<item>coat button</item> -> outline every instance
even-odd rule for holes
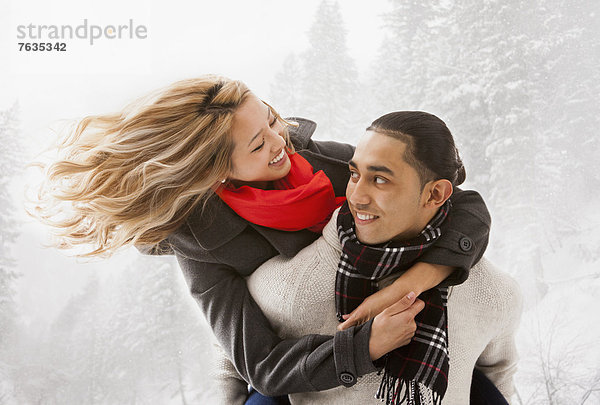
[[[467,237],[462,237],[459,242],[460,249],[464,251],[465,252],[467,252],[471,250],[473,246],[473,243],[471,239]]]
[[[354,375],[348,372],[342,372],[340,375],[340,379],[344,385],[349,385],[354,383],[356,379],[355,379]]]

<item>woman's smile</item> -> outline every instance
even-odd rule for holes
[[[285,148],[282,148],[281,152],[274,158],[269,162],[269,166],[280,166],[285,162],[287,155],[285,152]]]

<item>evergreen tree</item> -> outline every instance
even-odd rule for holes
[[[536,90],[535,109],[538,113],[535,128],[540,145],[544,145],[536,156],[538,166],[544,168],[544,177],[540,179],[543,186],[537,194],[540,204],[550,205],[552,228],[557,230],[547,235],[553,246],[559,246],[569,240],[568,244],[575,242],[575,246],[571,245],[586,260],[596,260],[600,255],[600,249],[588,236],[592,230],[587,212],[596,213],[596,207],[579,197],[600,186],[599,161],[596,156],[600,150],[600,140],[594,134],[600,124],[600,105],[597,101],[597,96],[600,92],[600,30],[595,17],[600,11],[600,4],[575,2],[567,9],[562,1],[540,2],[536,6],[542,23],[531,26],[531,39],[528,49],[532,62],[532,79],[540,84]]]
[[[320,4],[308,34],[309,48],[298,55],[292,53],[286,58],[271,87],[271,100],[275,108],[284,116],[298,116],[311,119],[319,125],[316,137],[353,143],[371,118],[368,113],[369,105],[363,93],[367,93],[361,87],[355,62],[349,54],[346,42],[347,35],[338,1],[323,0]]]
[[[338,2],[324,0],[320,5],[308,34],[310,47],[302,56],[303,64],[302,95],[302,114],[316,121],[319,126],[319,133],[328,139],[345,140],[366,122],[361,113],[362,109],[361,102],[358,97],[358,90],[360,86],[355,62],[349,54],[346,42],[347,31],[346,31]]]
[[[302,100],[303,94],[302,89],[303,67],[301,63],[301,59],[295,53],[291,53],[284,60],[281,70],[276,74],[274,82],[271,85],[270,103],[283,117],[296,116],[307,117],[306,113],[303,109]]]
[[[424,110],[435,114],[444,120],[453,131],[467,169],[469,183],[485,195],[490,166],[485,149],[490,140],[491,128],[488,107],[484,92],[488,79],[486,72],[482,67],[488,61],[477,57],[471,49],[478,49],[477,42],[486,37],[485,25],[474,10],[474,4],[452,3],[438,1],[424,3],[393,0],[391,10],[383,16],[386,36],[379,50],[377,59],[373,66],[370,84],[372,105],[378,109],[371,114],[377,116],[390,111],[401,110]]]
[[[10,247],[15,241],[18,235],[16,222],[14,218],[15,209],[12,196],[9,189],[9,184],[20,164],[20,156],[18,120],[18,106],[16,102],[10,109],[0,112],[0,349],[14,329],[16,318],[14,298],[14,284],[18,276],[15,266],[15,261],[10,256]]]
[[[386,36],[379,53],[370,82],[373,104],[383,112],[404,109],[430,111],[446,121],[454,134],[467,169],[468,186],[477,189],[486,199],[501,235],[519,235],[508,240],[496,238],[493,244],[498,250],[506,252],[504,265],[512,271],[533,270],[540,289],[544,290],[544,270],[540,260],[547,250],[548,233],[564,233],[567,221],[559,219],[572,217],[564,205],[548,203],[563,190],[598,179],[598,170],[589,170],[590,153],[597,149],[580,150],[580,145],[599,145],[594,137],[587,136],[597,124],[599,104],[589,97],[598,87],[598,30],[588,7],[564,8],[563,2],[540,2],[537,8],[529,2],[517,0],[508,5],[494,1],[434,2],[422,3],[391,0],[392,10],[384,16]],[[564,166],[565,155],[578,156],[578,151],[589,157],[585,159],[571,158]],[[543,235],[532,243],[525,235]],[[575,82],[577,76],[586,78],[584,86]],[[570,176],[581,173],[575,182],[568,181]]]
[[[18,316],[15,301],[15,284],[19,274],[16,269],[16,263],[10,253],[10,248],[15,242],[18,235],[17,222],[14,218],[15,210],[13,202],[13,197],[9,189],[9,185],[16,173],[21,161],[18,120],[19,109],[16,102],[12,107],[4,111],[0,111],[0,403],[12,401],[15,396],[14,373],[19,364],[19,358],[14,356],[13,349],[19,336],[18,323]]]
[[[26,403],[35,402],[34,398],[55,398],[56,403],[164,403],[175,401],[183,404],[205,402],[210,391],[202,377],[206,375],[206,352],[208,348],[207,330],[183,285],[180,272],[172,259],[140,257],[135,261],[114,275],[102,281],[94,275],[82,291],[71,298],[54,322],[46,336],[33,338],[22,350],[28,360],[19,366],[21,372],[15,379],[15,386],[19,387],[19,398]]]
[[[384,26],[386,36],[380,47],[377,58],[374,64],[369,86],[372,87],[375,104],[384,112],[399,110],[411,110],[422,109],[422,105],[428,100],[428,91],[433,72],[437,66],[436,61],[439,57],[437,17],[440,13],[440,6],[437,2],[408,2],[400,0],[391,0],[391,10],[383,16]]]

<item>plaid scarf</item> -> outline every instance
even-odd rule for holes
[[[418,297],[425,302],[425,307],[415,318],[418,330],[410,343],[387,354],[384,358],[384,374],[376,398],[386,400],[386,404],[393,405],[405,403],[409,405],[427,403],[440,404],[446,391],[449,366],[447,328],[447,287],[437,287],[423,293]],[[447,201],[420,234],[411,240],[400,242],[391,241],[379,246],[362,245],[357,239],[354,228],[355,224],[347,203],[342,206],[337,219],[338,235],[342,245],[342,252],[336,276],[336,305],[338,320],[343,321],[342,314],[349,314],[368,296],[378,291],[377,282],[394,273],[405,271],[414,264],[417,258],[441,236],[440,226],[446,217],[451,207],[450,199]]]

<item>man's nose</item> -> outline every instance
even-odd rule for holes
[[[348,188],[349,195],[347,197],[351,204],[356,208],[362,207],[363,209],[367,207],[370,202],[370,198],[368,192],[367,186],[363,179],[359,179],[357,182],[352,184],[352,186]]]

